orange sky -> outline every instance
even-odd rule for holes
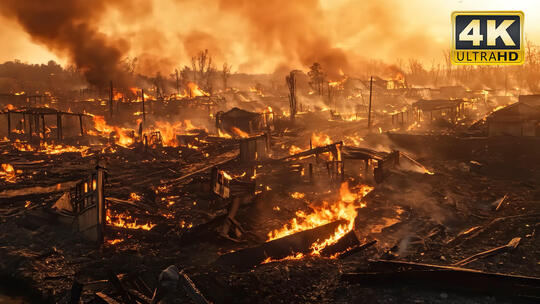
[[[341,0],[319,0],[319,13],[306,26],[316,27],[316,31],[329,40],[331,47],[341,48],[349,57],[350,63],[355,65],[356,59],[379,59],[393,64],[399,59],[417,58],[428,64],[442,59],[442,51],[450,47],[450,13],[456,10],[522,10],[525,14],[525,37],[534,43],[540,44],[540,1],[534,0],[501,1],[497,0],[441,0],[377,1]],[[267,43],[268,50],[259,52],[260,44],[254,46],[252,28],[248,20],[239,15],[237,11],[224,11],[218,7],[218,0],[204,2],[191,0],[147,0],[153,3],[153,10],[139,20],[136,16],[130,18],[115,10],[107,10],[98,24],[100,31],[110,35],[120,35],[132,43],[126,55],[142,58],[156,58],[159,63],[148,63],[149,68],[161,66],[165,69],[189,63],[189,57],[200,48],[208,47],[215,56],[218,69],[225,60],[233,65],[233,71],[248,72],[272,72],[275,67],[284,62],[301,67],[301,59],[291,55],[285,47]],[[0,16],[0,39],[3,43],[0,52],[0,62],[16,59],[32,63],[44,63],[51,59],[66,64],[68,59],[48,50],[46,46],[37,44],[12,20]]]

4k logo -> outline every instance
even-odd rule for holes
[[[453,34],[451,55],[452,63],[462,65],[506,65],[523,64],[524,58],[523,33],[524,16],[523,12],[517,11],[509,11],[505,12],[454,12],[452,15]]]

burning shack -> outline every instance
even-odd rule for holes
[[[487,117],[488,135],[491,136],[507,135],[514,136],[540,136],[540,95],[521,95],[518,102],[510,105],[494,112]]]
[[[464,107],[465,102],[463,99],[449,100],[444,99],[434,100],[424,100],[422,99],[412,104],[413,108],[417,115],[418,120],[433,122],[433,121],[441,118],[455,122],[462,114]]]
[[[259,132],[264,130],[264,122],[263,115],[258,113],[251,112],[235,107],[230,110],[226,112],[219,112],[216,116],[216,127],[223,132],[227,133],[234,134],[240,137],[248,137],[249,134],[259,133]]]

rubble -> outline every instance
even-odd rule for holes
[[[453,302],[490,303],[538,298],[538,233],[540,213],[540,143],[529,131],[511,136],[488,136],[478,118],[486,116],[486,123],[493,125],[488,112],[478,113],[485,94],[451,86],[435,89],[430,99],[416,96],[427,89],[411,88],[399,77],[390,81],[374,76],[369,82],[342,76],[306,90],[303,71],[291,71],[279,90],[256,86],[248,91],[231,89],[214,92],[194,82],[176,83],[176,93],[164,94],[163,88],[125,88],[107,85],[107,97],[89,89],[67,99],[59,99],[50,107],[41,106],[42,98],[32,97],[32,103],[11,95],[7,96],[18,103],[2,112],[8,129],[0,145],[0,286],[14,283],[30,291],[34,301],[57,303],[258,303],[443,302],[451,298]],[[521,98],[523,102],[536,103],[536,95]],[[62,117],[53,124],[46,115]],[[370,106],[355,103],[365,97]]]

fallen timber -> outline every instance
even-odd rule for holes
[[[339,154],[340,150],[343,145],[342,141],[334,143],[333,143],[329,145],[318,147],[301,152],[291,155],[286,156],[278,159],[271,160],[269,161],[270,163],[275,162],[280,162],[292,159],[314,155],[316,155],[327,152],[331,152],[337,158],[337,154]]]
[[[203,173],[207,171],[214,167],[223,165],[237,158],[238,156],[237,152],[233,152],[235,153],[224,153],[220,155],[222,158],[220,161],[216,162],[195,170],[180,177],[171,180],[165,181],[161,184],[170,184],[178,182],[195,175],[198,174]]]
[[[248,269],[262,263],[266,258],[277,259],[282,259],[293,254],[300,253],[307,253],[311,251],[310,246],[318,240],[326,239],[334,233],[339,226],[348,223],[344,220],[338,220],[312,229],[306,230],[277,239],[264,243],[258,246],[247,248],[220,256],[216,262],[217,264],[222,265],[233,266],[237,268],[244,268]]]
[[[477,270],[448,266],[442,266],[401,261],[379,260],[370,261],[368,268],[362,272],[343,274],[341,279],[348,282],[366,285],[384,285],[404,283],[441,289],[471,292],[476,292],[507,297],[515,297],[527,299],[540,299],[540,278],[496,273],[490,273]]]
[[[514,238],[508,242],[509,243],[502,246],[501,246],[488,250],[475,254],[469,257],[457,262],[452,265],[454,266],[464,266],[479,259],[484,258],[495,255],[500,253],[509,252],[517,248],[521,240],[521,238],[517,237],[518,238]]]

